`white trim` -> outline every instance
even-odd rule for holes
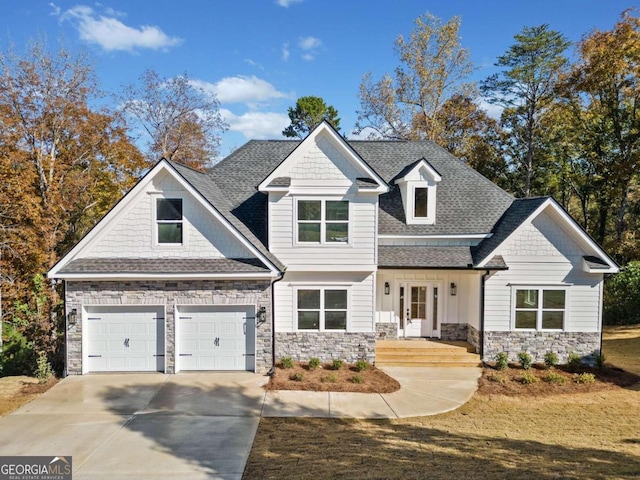
[[[294,236],[293,246],[301,248],[316,247],[353,247],[353,210],[350,198],[338,197],[329,198],[325,197],[305,197],[303,198],[293,198]],[[319,202],[321,207],[319,220],[298,220],[298,206],[300,201]],[[304,223],[320,223],[320,242],[304,241],[299,241],[299,226],[301,222]],[[348,210],[348,216],[347,220],[327,220],[326,216],[327,202],[347,202]],[[335,241],[331,242],[326,240],[327,223],[334,223],[347,224],[347,241],[343,242]]]
[[[565,220],[567,227],[583,241],[596,255],[604,260],[611,268],[607,271],[599,270],[593,273],[617,273],[620,269],[615,263],[589,235],[578,225],[576,221],[561,208],[552,197],[547,199],[533,212],[506,238],[489,253],[485,257],[475,268],[482,268],[494,257],[503,245],[507,243],[510,239],[519,234],[524,227],[529,224],[541,213],[546,209],[550,207]]]
[[[389,188],[385,181],[358,155],[344,138],[338,134],[335,130],[327,121],[323,121],[313,130],[309,134],[258,186],[258,190],[262,192],[281,190],[283,187],[269,188],[268,186],[274,179],[279,177],[288,176],[282,172],[291,159],[300,151],[305,149],[307,144],[313,142],[315,138],[324,133],[330,136],[336,145],[357,167],[363,171],[378,183],[378,187],[370,190],[379,193],[385,193],[389,191]]]
[[[510,330],[514,332],[524,331],[525,332],[566,332],[569,318],[570,292],[570,286],[566,285],[543,285],[531,283],[520,285],[511,284]],[[536,290],[538,293],[538,306],[534,309],[527,309],[523,307],[518,309],[516,305],[516,296],[518,290]],[[564,309],[544,309],[543,304],[544,290],[552,290],[563,291],[565,295]],[[542,328],[542,317],[544,311],[563,311],[563,324],[561,329],[548,329]],[[536,311],[536,327],[532,329],[530,328],[516,328],[516,314],[517,310],[524,311]]]
[[[403,182],[415,181],[419,181],[414,178],[414,173],[422,168],[426,168],[428,174],[434,182],[438,183],[443,179],[438,172],[428,162],[424,157],[418,161],[410,171],[404,176],[396,180],[396,184]]]
[[[315,283],[300,283],[292,286],[293,298],[293,324],[294,332],[316,332],[345,333],[351,331],[351,322],[352,290],[353,284],[352,282],[347,285],[335,282],[325,284]],[[298,328],[298,290],[318,290],[320,293],[320,306],[318,310],[320,312],[318,329],[302,329]],[[346,315],[346,320],[345,329],[326,329],[324,313],[326,312],[324,294],[325,290],[335,290],[346,291],[347,298]],[[343,311],[343,309],[330,309],[330,311]],[[315,309],[304,309],[308,311],[315,311]]]
[[[188,238],[184,212],[185,200],[185,196],[176,191],[174,195],[172,192],[167,192],[156,195],[152,198],[151,205],[152,224],[154,227],[152,242],[152,249],[188,249]],[[181,204],[181,220],[158,220],[158,202],[161,200],[180,200]],[[178,243],[163,243],[159,242],[159,225],[164,224],[175,224],[179,223],[182,227],[182,242]]]
[[[573,283],[559,282],[526,282],[522,283],[516,282],[509,282],[506,286],[512,286],[521,287],[525,286],[546,287],[544,286],[553,287],[570,287],[574,285]]]
[[[73,274],[59,275],[59,271],[75,258],[81,251],[87,247],[107,228],[111,221],[115,220],[120,214],[152,181],[154,177],[163,171],[167,172],[212,215],[239,241],[257,258],[261,260],[272,272],[280,271],[273,263],[254,246],[214,207],[164,159],[159,162],[101,219],[96,226],[50,269],[47,275],[48,278],[83,278],[74,276],[68,276]],[[126,275],[120,278],[133,278]],[[191,278],[204,278],[196,276]],[[175,277],[179,279],[188,277]],[[100,276],[90,278],[102,278]]]
[[[129,279],[148,280],[192,279],[193,280],[220,279],[263,279],[274,278],[278,276],[278,272],[271,272],[269,273],[227,273],[201,274],[187,273],[181,274],[159,273],[155,274],[145,273],[130,273],[126,274],[118,273],[76,273],[58,274],[55,278],[67,280],[125,280]]]
[[[378,236],[379,239],[447,239],[483,239],[490,238],[494,235],[491,232],[486,234],[452,234],[430,235],[402,235],[380,234]]]

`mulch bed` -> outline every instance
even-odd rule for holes
[[[582,392],[595,392],[609,390],[617,388],[630,388],[640,382],[640,376],[616,367],[608,365],[602,370],[586,366],[581,367],[578,373],[571,372],[566,366],[558,366],[550,369],[565,379],[564,383],[554,383],[548,380],[547,376],[550,370],[546,369],[544,365],[535,364],[528,371],[539,380],[534,383],[526,383],[522,380],[525,372],[519,364],[510,364],[508,369],[502,371],[498,370],[492,365],[485,365],[482,376],[479,382],[479,393],[487,395],[529,396],[541,396],[559,394],[568,394]],[[596,380],[591,383],[582,383],[578,381],[580,373],[593,374]]]
[[[399,390],[400,385],[397,381],[373,366],[360,372],[352,365],[346,364],[339,370],[332,370],[330,364],[325,364],[314,370],[309,369],[306,363],[294,362],[294,367],[287,369],[278,366],[265,388],[269,390],[295,390],[318,391],[373,393],[389,393]],[[352,380],[357,376],[361,383],[356,383]],[[295,380],[296,376],[302,380]]]

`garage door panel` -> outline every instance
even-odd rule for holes
[[[254,370],[254,364],[255,336],[254,327],[254,306],[183,306],[178,308],[177,318],[180,323],[178,328],[179,367],[182,370]]]
[[[87,308],[88,318],[87,328],[88,342],[88,370],[97,372],[118,371],[164,371],[164,308],[157,306],[95,306]]]

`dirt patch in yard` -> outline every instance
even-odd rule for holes
[[[269,390],[296,390],[319,391],[372,393],[390,393],[398,390],[401,386],[397,381],[372,365],[360,372],[352,365],[345,365],[338,369],[332,369],[330,364],[322,365],[315,369],[310,369],[307,363],[294,362],[292,368],[285,368],[277,367],[274,374],[266,387]]]
[[[54,378],[44,383],[39,383],[38,379],[26,376],[0,377],[0,416],[6,415],[16,410],[22,406],[36,398],[57,383],[58,379]]]

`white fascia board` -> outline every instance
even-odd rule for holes
[[[267,273],[230,273],[208,274],[200,274],[186,273],[182,274],[168,273],[159,273],[155,274],[145,273],[131,273],[127,274],[117,273],[76,273],[58,274],[55,278],[66,280],[173,280],[197,280],[220,279],[230,280],[237,279],[269,279],[279,277],[279,272],[269,272]]]
[[[523,228],[530,223],[543,211],[549,207],[561,217],[572,233],[576,234],[584,244],[609,265],[611,272],[606,272],[600,271],[600,273],[616,273],[620,270],[615,262],[609,256],[577,223],[557,202],[550,197],[545,201],[502,242],[479,263],[476,268],[482,268],[494,257],[499,249],[512,238],[520,233]]]
[[[62,268],[75,258],[77,254],[90,244],[127,205],[145,188],[160,171],[166,171],[211,214],[226,227],[228,231],[252,253],[274,272],[280,271],[260,252],[216,209],[188,182],[165,160],[163,159],[138,182],[112,209],[106,216],[102,218],[94,228],[66,255],[58,262],[54,266],[47,274],[48,278],[61,278],[58,273]]]
[[[336,131],[327,121],[323,121],[275,168],[258,186],[259,192],[269,192],[268,185],[276,178],[288,175],[281,174],[286,165],[302,151],[306,148],[306,144],[310,143],[320,134],[325,133],[331,137],[336,145],[349,158],[378,183],[380,192],[378,193],[385,193],[389,191],[389,187],[386,183],[353,149],[343,137],[339,135]]]
[[[428,173],[436,183],[440,182],[442,178],[440,174],[423,158],[407,173],[404,177],[397,179],[395,183],[401,183],[411,181],[410,178],[416,171],[422,168],[426,169]]]
[[[367,264],[359,265],[325,265],[321,264],[319,265],[288,265],[286,271],[289,272],[374,272],[378,269],[377,265],[371,265]]]
[[[486,234],[439,234],[431,235],[403,235],[383,234],[379,234],[377,238],[386,239],[435,239],[433,240],[442,239],[483,239],[490,238],[494,235],[491,232]]]

